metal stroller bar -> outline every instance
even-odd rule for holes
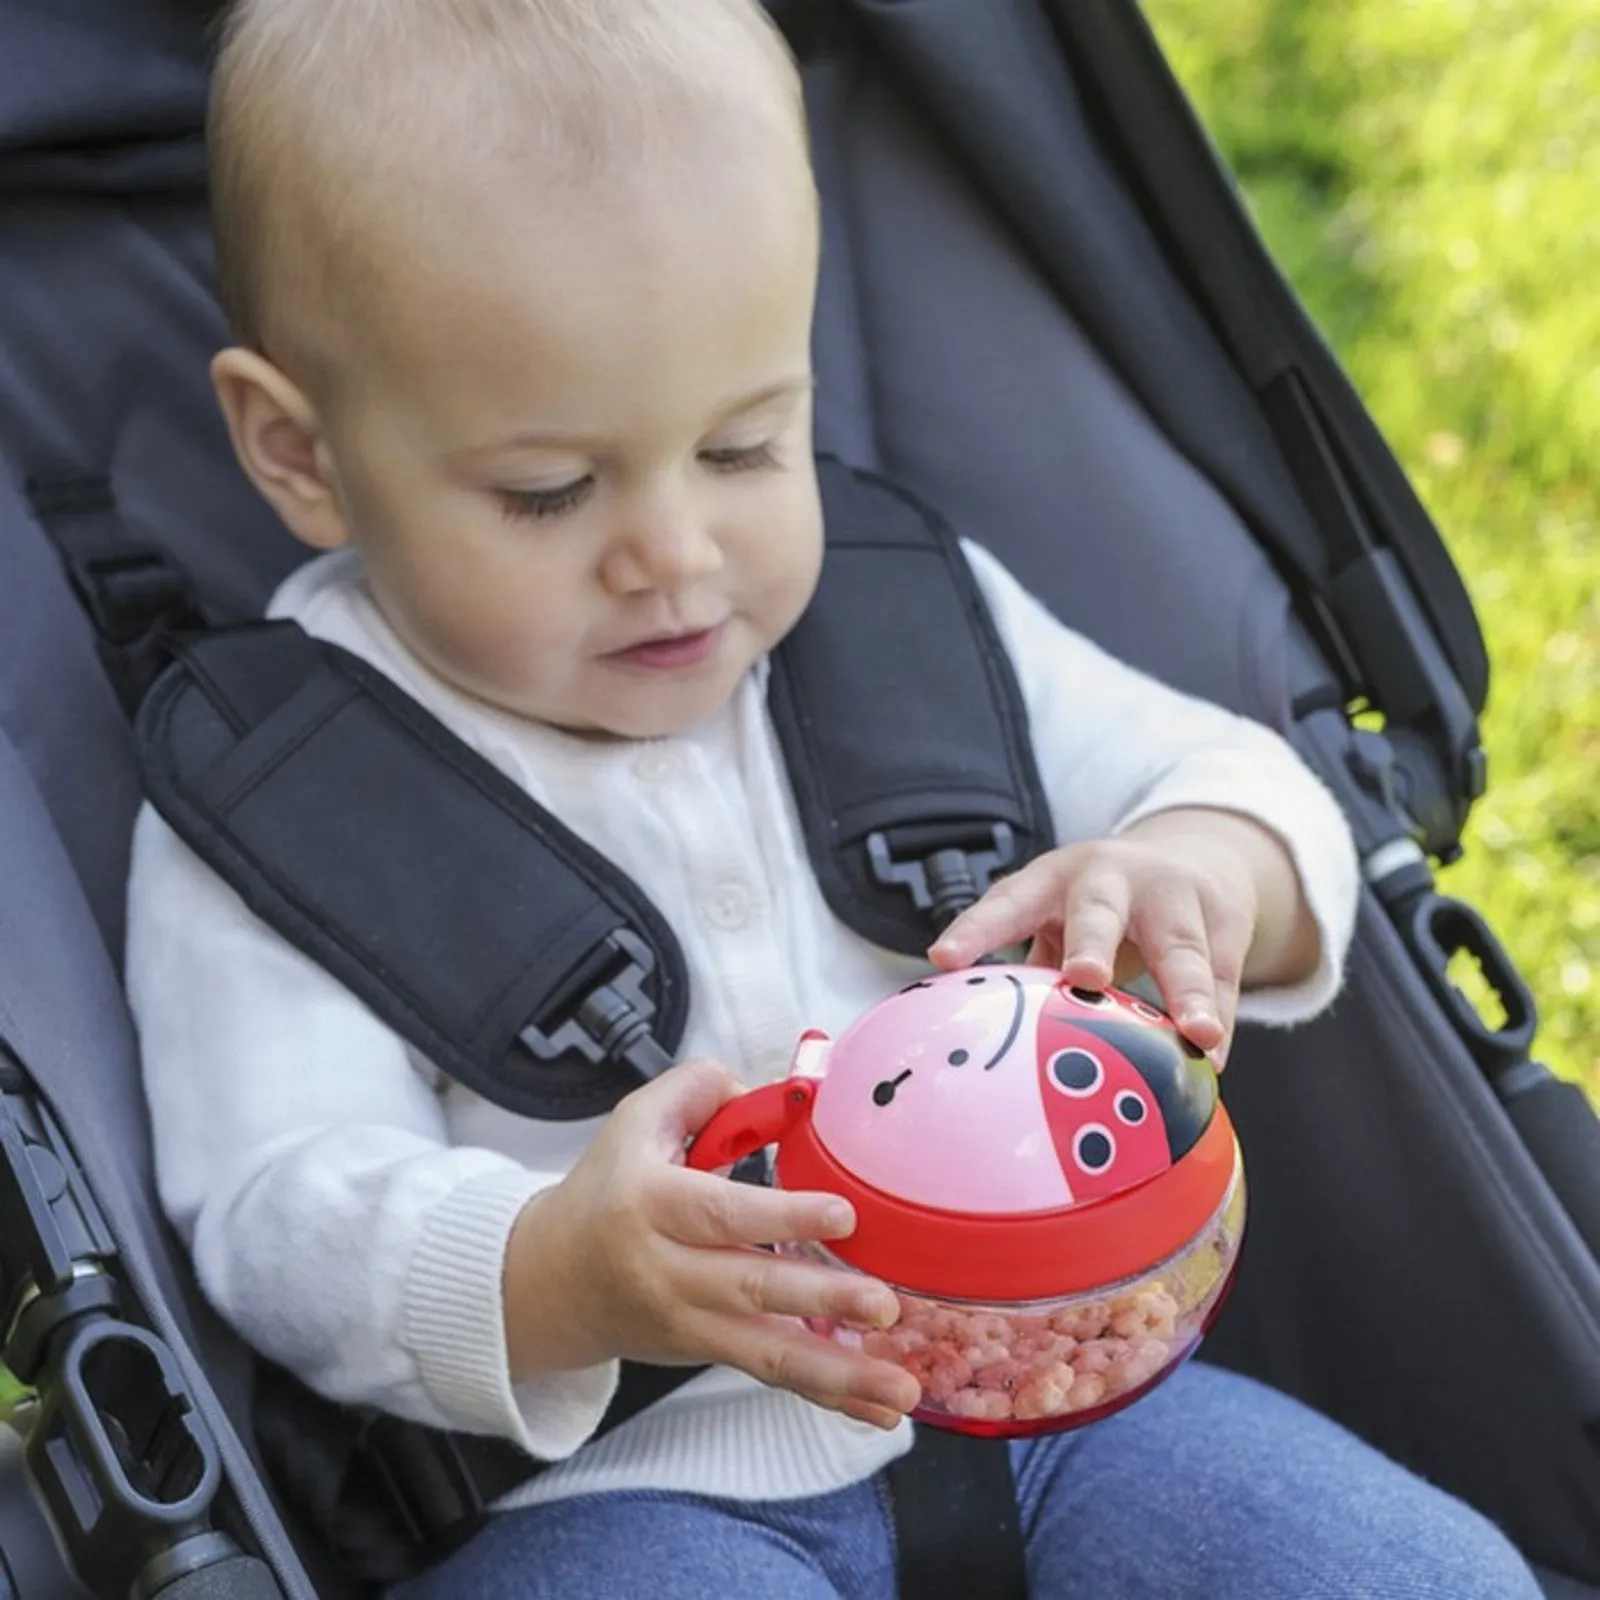
[[[0,1211],[8,1219],[0,1245],[0,1357],[19,1380],[36,1388],[39,1403],[25,1426],[25,1460],[71,1568],[94,1593],[147,1600],[274,1600],[282,1593],[269,1568],[214,1525],[213,1507],[223,1477],[218,1449],[173,1355],[160,1337],[122,1316],[114,1243],[60,1129],[16,1062],[0,1050]],[[0,1598],[12,1591],[0,1559]]]

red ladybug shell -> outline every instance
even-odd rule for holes
[[[1173,1164],[1164,1118],[1149,1084],[1128,1057],[1063,1007],[1047,1002],[1038,1024],[1038,1063],[1046,1120],[1065,1176],[1075,1200],[1097,1199],[1158,1175]]]

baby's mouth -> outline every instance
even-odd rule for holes
[[[604,659],[621,665],[652,671],[680,670],[700,665],[712,656],[721,638],[725,626],[720,623],[711,627],[654,636],[622,649],[608,653]]]

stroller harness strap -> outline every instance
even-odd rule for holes
[[[276,931],[321,964],[449,1076],[514,1113],[557,1120],[593,1117],[671,1062],[687,1022],[687,963],[669,925],[641,889],[377,670],[289,622],[266,622],[187,636],[138,713],[137,742],[147,793],[168,824]],[[828,540],[818,590],[804,616],[773,654],[768,697],[813,869],[830,909],[862,937],[905,954],[920,955],[946,921],[1007,872],[1049,847],[1053,830],[1015,674],[954,533],[930,510],[877,476],[822,458],[817,467]],[[263,1446],[352,1575],[389,1584],[470,1535],[496,1500],[542,1467],[506,1442],[469,1438],[322,1401],[279,1372],[257,1422]],[[975,1599],[1020,1593],[1020,1551],[1005,1447],[953,1440],[946,1449],[913,1451],[892,1474],[907,1595],[924,1589],[919,1570],[951,1575],[947,1537],[935,1551],[917,1510],[957,1469],[964,1499],[984,1502],[985,1549],[961,1588]],[[696,1371],[624,1366],[624,1382],[600,1429],[608,1432]]]

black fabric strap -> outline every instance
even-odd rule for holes
[[[30,478],[24,488],[38,522],[56,548],[75,593],[93,625],[101,665],[126,712],[132,717],[148,688],[168,660],[170,639],[175,631],[203,626],[187,577],[167,553],[151,542],[137,537],[119,514],[108,478],[94,475],[57,478]]]
[[[813,604],[774,654],[768,701],[783,750],[813,870],[832,911],[876,945],[921,956],[937,930],[935,907],[921,899],[921,866],[946,851],[965,856],[978,870],[965,898],[983,891],[990,871],[1017,867],[1052,844],[1051,816],[1034,760],[1025,706],[1005,649],[954,534],[935,513],[880,477],[824,457],[817,467],[827,531],[827,558]]]
[[[926,1427],[919,1429],[913,1449],[887,1469],[897,1542],[897,1571],[900,1600],[938,1600],[959,1596],[963,1600],[1028,1600],[1025,1551],[1008,1444],[1003,1440],[979,1439]]]
[[[513,1112],[559,1121],[601,1115],[641,1080],[635,1067],[607,1057],[570,1014],[596,984],[608,984],[647,1020],[663,1062],[680,1039],[687,1009],[686,971],[676,938],[641,890],[367,663],[286,623],[268,623],[192,640],[149,697],[137,721],[146,791],[165,819],[266,921],[340,980],[444,1072]]]

